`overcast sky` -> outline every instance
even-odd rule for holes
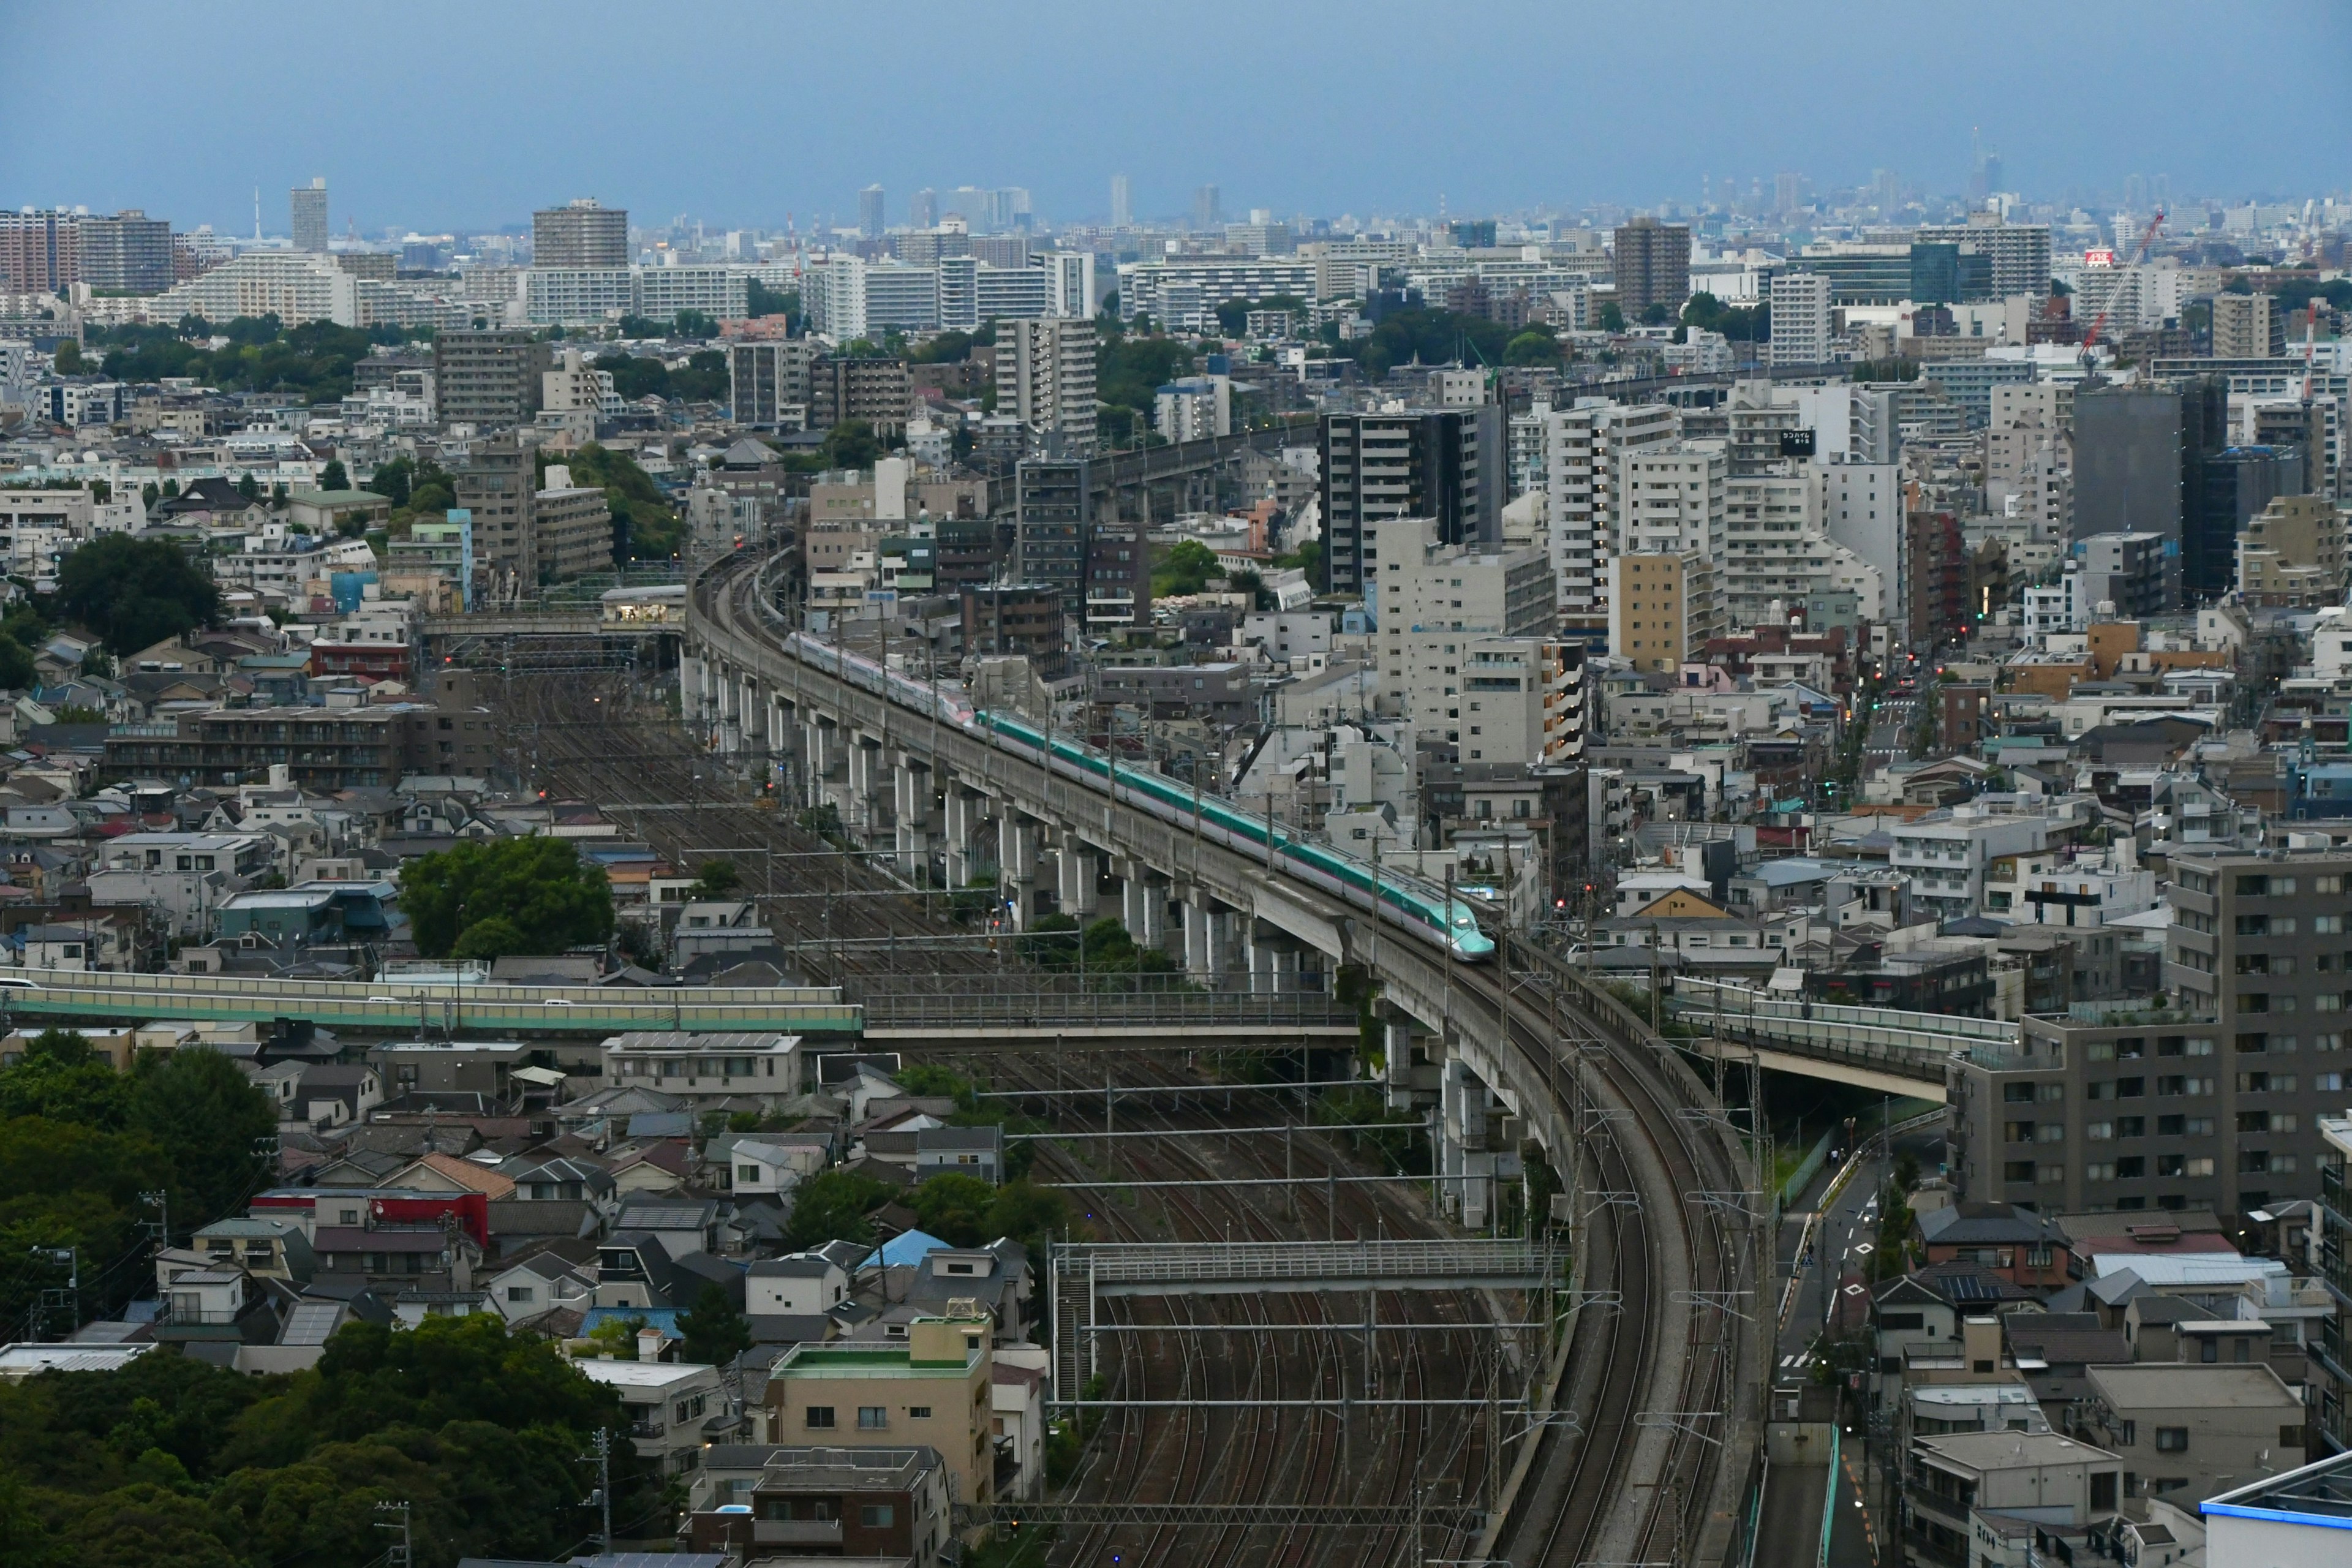
[[[878,180],[896,224],[916,187],[1026,185],[1048,221],[1105,216],[1109,176],[1128,173],[1139,217],[1184,212],[1196,184],[1218,184],[1228,213],[1265,205],[1282,214],[1504,213],[1594,203],[1695,202],[1703,178],[1801,172],[1823,187],[1864,183],[1882,165],[1935,192],[1965,188],[1973,126],[2004,156],[2006,184],[2037,197],[2119,189],[2126,174],[2168,174],[2177,197],[2344,191],[2352,114],[2352,6],[2319,0],[2215,5],[2183,0],[1986,0],[1934,6],[1875,0],[1722,4],[1202,0],[1160,6],[1049,4],[733,4],[411,0],[403,5],[184,0],[0,0],[0,42],[16,63],[0,195],[9,205],[139,205],[176,224],[250,232],[257,184],[266,230],[285,231],[289,185],[327,176],[336,232],[478,227],[526,221],[532,207],[590,195],[649,219],[685,214],[723,227],[855,216],[856,190]]]

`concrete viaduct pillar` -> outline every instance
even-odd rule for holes
[[[900,876],[907,877],[916,866],[928,866],[931,847],[934,789],[929,762],[909,754],[901,756],[894,771],[894,813],[896,827],[896,855]]]
[[[1096,851],[1075,835],[1065,833],[1056,852],[1056,898],[1060,912],[1072,916],[1083,925],[1094,918],[1097,906],[1097,886],[1099,875],[1099,857]]]
[[[984,798],[951,784],[945,792],[943,830],[946,881],[951,889],[971,886],[973,864],[972,847],[985,803]]]
[[[999,858],[1004,899],[1012,905],[1015,928],[1025,930],[1034,920],[1034,883],[1037,872],[1037,824],[1007,806],[999,817]]]

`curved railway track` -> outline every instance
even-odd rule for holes
[[[1588,1310],[1579,1312],[1561,1403],[1580,1415],[1577,1427],[1546,1426],[1499,1549],[1515,1563],[1689,1563],[1727,1554],[1758,1433],[1754,1418],[1763,1357],[1741,1337],[1758,1315],[1760,1182],[1691,1068],[1621,1003],[1543,954],[1533,954],[1531,973],[1505,976],[1496,969],[1454,971],[1448,983],[1454,995],[1487,1007],[1499,1056],[1514,1059],[1520,1091],[1549,1093],[1564,1110],[1585,1164]],[[773,637],[753,605],[754,560],[733,558],[696,584],[694,612],[719,632],[773,649]]]

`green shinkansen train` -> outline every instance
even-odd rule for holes
[[[1219,795],[1200,795],[1163,774],[1118,763],[1108,753],[1005,713],[975,709],[960,688],[920,681],[798,632],[786,639],[794,657],[893,702],[1029,755],[1055,773],[1108,794],[1205,838],[1265,862],[1272,870],[1309,885],[1379,918],[1466,963],[1489,959],[1496,949],[1467,902],[1417,877],[1397,874],[1324,843],[1297,837],[1267,817],[1246,812]]]

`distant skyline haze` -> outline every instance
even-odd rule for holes
[[[1994,0],[1964,7],[1802,0],[1779,5],[1549,5],[1513,0],[1436,11],[1386,0],[1265,5],[1211,0],[1186,8],[1182,34],[1200,47],[1175,51],[1166,16],[1063,4],[986,8],[918,3],[882,18],[864,8],[706,4],[652,10],[604,1],[323,8],[256,0],[191,5],[123,0],[75,7],[9,6],[0,30],[19,60],[102,61],[103,68],[24,71],[16,123],[75,127],[75,132],[22,140],[5,186],[10,205],[140,206],[183,227],[250,233],[257,184],[265,230],[287,233],[289,187],[326,176],[335,235],[517,226],[536,207],[589,195],[656,223],[684,215],[719,227],[856,223],[859,189],[879,182],[895,226],[919,187],[1025,185],[1048,223],[1108,217],[1112,174],[1128,174],[1138,220],[1184,215],[1199,184],[1219,185],[1226,213],[1402,214],[1482,216],[1583,205],[1695,204],[1704,178],[1764,182],[1794,171],[1823,188],[1866,184],[1880,167],[1935,195],[1966,190],[1973,128],[2002,156],[2005,185],[2041,199],[2122,191],[2127,175],[2168,176],[2177,197],[2315,195],[2347,186],[2340,129],[2352,121],[2352,9],[2309,0],[2221,8],[2168,0],[2052,5]],[[89,113],[94,79],[115,84]]]

